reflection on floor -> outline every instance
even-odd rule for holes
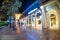
[[[52,30],[46,30],[46,29],[42,32],[43,31],[34,30],[30,28],[26,28],[23,30],[20,29],[24,29],[18,25],[17,26],[17,30],[14,30],[7,27],[8,28],[4,28],[4,32],[3,30],[0,30],[0,40],[60,40],[60,32],[59,34],[60,30],[59,32],[56,32]]]

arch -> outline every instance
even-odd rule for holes
[[[50,28],[54,29],[57,28],[58,28],[58,18],[57,11],[54,9],[52,9],[48,11],[49,17],[49,22]]]

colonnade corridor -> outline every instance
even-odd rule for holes
[[[13,30],[13,29],[8,27],[6,28],[0,29],[0,40],[60,40],[60,33],[57,31],[50,30],[44,29],[43,31],[39,31],[35,29],[27,28],[20,27],[18,23],[16,23],[17,27],[17,30]],[[4,29],[4,30],[3,31],[3,29]],[[23,29],[23,30],[22,31],[22,29]]]

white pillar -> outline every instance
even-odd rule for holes
[[[45,28],[46,27],[45,22],[45,15],[44,8],[45,7],[41,6],[42,12],[42,16],[41,14],[42,18],[41,20],[42,22],[42,28]]]
[[[28,17],[28,28],[29,26],[29,15]]]

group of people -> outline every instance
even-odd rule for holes
[[[14,18],[13,20],[10,21],[8,26],[10,27],[8,28],[13,28],[13,30],[17,30]]]

